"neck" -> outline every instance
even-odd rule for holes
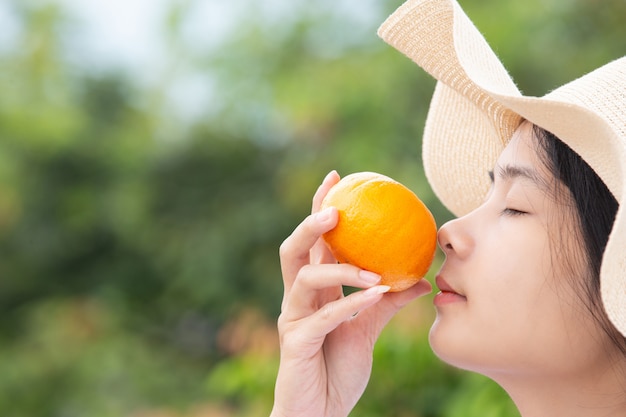
[[[544,374],[530,375],[494,375],[490,376],[505,389],[516,405],[522,417],[611,417],[626,416],[626,367],[607,362],[607,366],[595,369],[590,373],[578,375],[548,375]]]

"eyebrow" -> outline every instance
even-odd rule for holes
[[[504,180],[511,180],[521,178],[529,181],[536,185],[538,188],[545,189],[548,187],[544,179],[539,175],[537,171],[531,168],[522,166],[510,165],[501,166],[497,165],[496,167],[498,176]],[[495,179],[494,174],[494,170],[489,170],[489,176],[493,184]]]

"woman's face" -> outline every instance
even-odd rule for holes
[[[572,261],[582,259],[580,231],[572,213],[573,207],[567,190],[555,182],[536,154],[531,124],[523,123],[501,155],[493,171],[493,185],[485,202],[471,213],[445,224],[439,231],[439,244],[446,255],[446,260],[437,278],[437,283],[442,292],[435,296],[437,316],[430,333],[430,344],[438,356],[455,366],[476,371],[495,378],[516,373],[567,376],[588,366],[593,366],[602,356],[601,342],[605,337],[592,320],[572,282],[587,279],[586,263]],[[560,198],[555,199],[555,186]]]

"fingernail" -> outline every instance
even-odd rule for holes
[[[329,207],[321,211],[316,214],[316,218],[318,222],[323,223],[329,220],[331,216],[331,213],[334,208],[333,207]]]
[[[359,277],[364,283],[369,285],[373,285],[377,284],[380,280],[381,279],[380,275],[374,273],[369,271],[364,270],[360,270],[359,273]]]
[[[326,175],[323,181],[323,183],[327,182],[328,181],[334,176],[338,175],[336,170],[332,170]]]
[[[386,285],[376,285],[378,286],[371,287],[364,291],[364,295],[368,296],[372,296],[381,294],[385,293],[389,291],[391,287]]]

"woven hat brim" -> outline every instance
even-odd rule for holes
[[[626,116],[623,103],[626,96],[626,58],[615,61],[542,97],[523,97],[505,69],[480,33],[454,0],[408,0],[380,26],[379,36],[406,55],[438,80],[431,103],[423,137],[423,156],[426,175],[436,195],[455,215],[461,216],[473,210],[483,202],[490,185],[487,172],[493,168],[497,159],[521,121],[525,119],[555,134],[577,152],[598,174],[621,204],[603,257],[601,271],[601,292],[605,309],[610,319],[622,334],[626,335],[626,260],[625,169],[622,164],[626,161]],[[605,107],[612,100],[617,100],[622,106]]]

